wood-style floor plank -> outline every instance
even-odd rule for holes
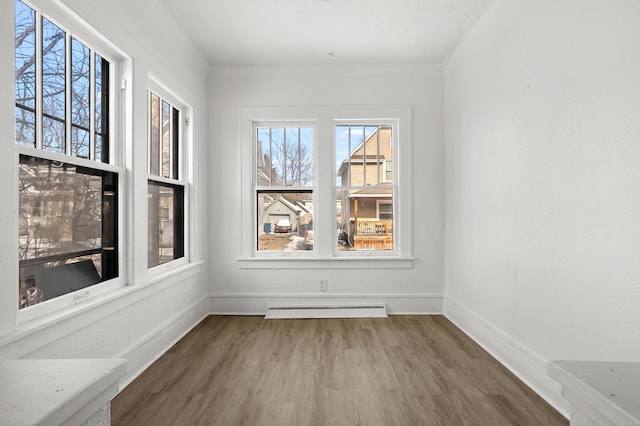
[[[209,316],[137,378],[111,402],[112,425],[267,425],[271,426],[382,425],[568,425],[568,421],[443,316],[408,316],[365,319],[267,320],[261,317]]]

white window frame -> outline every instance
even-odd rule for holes
[[[126,216],[128,195],[131,191],[128,186],[125,159],[125,151],[130,142],[130,138],[125,129],[130,128],[131,116],[125,104],[128,104],[127,95],[119,90],[121,86],[120,81],[131,81],[131,58],[60,2],[39,0],[22,0],[24,4],[36,11],[36,20],[42,15],[67,33],[67,37],[72,37],[89,47],[102,57],[111,63],[109,79],[110,88],[109,105],[109,162],[105,163],[50,151],[15,143],[15,183],[19,182],[18,171],[19,158],[20,154],[116,173],[118,178],[118,277],[21,309],[17,308],[19,300],[15,299],[16,319],[17,326],[48,316],[55,312],[71,308],[76,304],[108,294],[126,285],[128,266],[126,262],[129,243],[126,239],[125,229],[128,225]],[[36,123],[36,146],[41,146],[42,109],[39,105],[36,109]],[[38,70],[37,80],[36,103],[42,96]],[[36,42],[36,57],[41,56],[38,40]],[[41,31],[36,32],[37,40]],[[69,113],[69,105],[67,105],[67,116]]]
[[[147,128],[146,187],[149,180],[157,183],[183,187],[183,245],[183,257],[147,268],[147,279],[153,279],[191,263],[191,247],[192,237],[190,233],[192,217],[191,197],[190,192],[192,178],[191,163],[191,148],[192,108],[155,76],[149,74],[147,85],[147,107],[146,111],[147,121],[146,130]],[[151,136],[149,131],[151,114],[150,97],[151,91],[167,102],[180,112],[180,126],[178,130],[179,146],[178,157],[178,178],[168,178],[151,174],[149,158],[150,152]],[[145,217],[148,221],[148,212],[147,205],[145,202]],[[145,246],[148,242],[148,236],[145,231]]]
[[[241,107],[241,189],[242,197],[239,235],[241,239],[240,254],[237,259],[240,267],[249,269],[276,268],[410,268],[413,264],[412,250],[411,127],[411,108],[407,106],[393,107]],[[316,122],[317,126],[314,132],[314,251],[296,251],[259,253],[255,250],[257,238],[257,219],[255,202],[254,171],[256,167],[256,159],[254,129],[257,122],[263,124],[271,122]],[[335,197],[337,186],[336,181],[335,126],[347,123],[392,124],[395,139],[394,160],[395,197],[394,218],[395,248],[391,251],[376,250],[368,251],[337,251],[335,225],[337,209]],[[324,146],[322,141],[331,141],[331,147]],[[332,232],[322,232],[328,228]]]

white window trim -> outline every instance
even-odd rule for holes
[[[12,303],[16,312],[16,326],[20,328],[31,322],[50,317],[54,314],[63,315],[81,309],[86,301],[100,298],[125,286],[128,274],[127,251],[130,247],[125,231],[128,227],[127,212],[130,189],[127,180],[125,153],[132,139],[127,130],[131,128],[130,95],[120,90],[120,81],[131,80],[133,60],[66,6],[59,1],[21,0],[28,6],[41,13],[50,21],[66,32],[68,37],[73,37],[89,47],[111,63],[110,78],[110,118],[109,123],[110,145],[109,150],[110,154],[109,163],[100,162],[48,151],[15,143],[14,173],[15,193],[18,198],[17,185],[19,178],[19,155],[21,154],[118,173],[118,252],[118,277],[24,308],[19,310],[17,297]],[[36,121],[41,121],[41,108],[37,108]],[[17,275],[14,283],[17,287]]]
[[[241,159],[241,182],[240,253],[237,259],[240,268],[255,269],[284,268],[346,268],[397,267],[402,268],[413,267],[412,240],[411,123],[411,108],[407,106],[375,107],[245,107],[240,109]],[[333,140],[333,148],[320,147],[320,142],[314,144],[314,236],[315,242],[313,251],[274,252],[267,255],[255,255],[256,222],[254,188],[255,151],[253,132],[253,122],[318,122],[314,136],[316,141]],[[376,251],[338,252],[335,247],[335,232],[325,233],[321,229],[335,229],[336,207],[334,201],[336,188],[335,167],[335,125],[352,122],[384,123],[385,121],[394,123],[394,130],[398,143],[393,157],[397,165],[394,169],[397,204],[393,215],[397,220],[394,228],[396,249],[391,253]],[[332,172],[318,173],[320,167]]]
[[[184,247],[184,256],[159,265],[147,268],[147,279],[156,279],[176,269],[191,263],[192,243],[191,223],[193,211],[190,192],[192,179],[192,143],[192,108],[156,77],[150,74],[148,77],[146,98],[147,102],[146,117],[150,119],[150,92],[154,93],[171,104],[172,108],[179,110],[181,117],[179,132],[179,162],[178,171],[179,175],[177,179],[163,177],[150,174],[150,165],[148,157],[150,150],[150,136],[149,132],[150,122],[146,123],[147,135],[146,177],[145,188],[150,180],[156,182],[183,187],[184,201],[183,223]],[[148,219],[147,203],[144,203],[144,217]],[[148,235],[144,232],[146,243]]]

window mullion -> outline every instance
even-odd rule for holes
[[[174,164],[173,140],[173,136],[176,129],[174,129],[174,114],[176,113],[172,105],[169,110],[169,118],[168,116],[169,122],[169,176],[173,179],[178,179],[178,176],[175,176],[173,164]]]
[[[147,174],[151,177],[152,165],[152,158],[151,154],[152,150],[151,147],[153,142],[152,141],[153,136],[152,127],[152,118],[151,114],[148,114],[147,133]],[[147,111],[151,111],[152,105],[152,98],[151,93],[153,92],[148,91],[147,98]]]
[[[164,141],[163,110],[163,98],[159,97],[158,100],[158,146],[157,160],[158,164],[158,175],[163,177],[163,157]]]
[[[302,176],[302,170],[301,149],[301,129],[302,128],[298,127],[297,138],[298,136],[298,156],[297,167],[298,185],[302,184],[301,180]]]
[[[380,185],[381,181],[380,152],[380,126],[377,126],[376,135],[377,135],[376,146],[377,153],[376,154],[376,163],[377,181],[377,185]]]
[[[272,130],[270,126],[269,131],[269,180],[270,184],[273,184],[273,151],[272,149],[273,147]]]
[[[367,164],[366,153],[367,155],[366,146],[366,127],[364,124],[362,127],[362,140],[363,138],[362,146],[363,152],[362,157],[363,157],[362,161],[363,167],[363,185],[366,185],[367,181]]]
[[[352,136],[351,131],[352,127],[348,125],[348,154],[347,161],[348,165],[347,182],[343,182],[342,185],[351,185],[351,180],[352,182],[351,175],[351,156],[352,152],[351,137]]]
[[[95,51],[90,48],[89,85],[90,83],[89,98],[89,122],[90,126],[89,133],[89,159],[94,160],[96,159],[95,149],[96,143],[96,137],[95,133],[96,129],[96,100],[97,92],[96,94],[95,74],[96,67],[95,58]]]

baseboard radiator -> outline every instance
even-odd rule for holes
[[[267,306],[265,319],[303,319],[326,318],[387,318],[386,304],[344,304],[342,305],[271,305]]]

